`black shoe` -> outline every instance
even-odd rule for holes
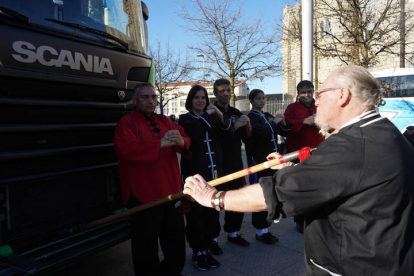
[[[207,260],[206,255],[204,255],[200,252],[196,252],[198,253],[192,254],[192,258],[191,260],[192,264],[194,264],[199,270],[204,271],[209,270],[211,266],[210,265]]]
[[[216,268],[220,266],[220,262],[214,258],[210,252],[208,250],[206,254],[206,259],[211,268]]]
[[[258,240],[266,244],[272,245],[279,241],[280,240],[269,232],[267,233],[266,233],[261,236],[256,235],[256,240]]]
[[[210,252],[215,255],[222,255],[223,253],[223,251],[218,244],[218,242],[214,242],[214,241],[210,244],[209,248]]]
[[[296,228],[298,232],[303,234],[304,230],[304,223],[302,222],[296,222]]]
[[[241,246],[248,247],[250,244],[250,242],[249,242],[240,235],[242,234],[237,234],[237,236],[233,238],[233,237],[228,236],[227,238],[228,242],[236,244]]]

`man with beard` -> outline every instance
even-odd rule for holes
[[[286,139],[286,153],[288,153],[302,149],[304,147],[316,148],[325,138],[320,134],[318,129],[315,124],[315,120],[316,110],[315,101],[313,97],[314,91],[314,85],[309,80],[301,80],[297,86],[297,98],[296,102],[289,105],[284,114],[286,123],[287,123],[291,126],[291,130]],[[295,216],[296,227],[299,232],[303,234],[304,224],[304,217],[302,216]]]
[[[379,83],[366,69],[358,66],[344,66],[331,73],[324,82],[321,90],[315,92],[318,110],[315,120],[316,124],[324,130],[334,129],[339,131],[322,142],[312,156],[297,165],[281,169],[272,177],[261,178],[258,184],[220,194],[218,208],[242,212],[269,210],[268,220],[278,219],[281,213],[288,217],[301,214],[305,214],[305,259],[308,275],[394,275],[405,276],[414,275],[414,179],[414,149],[399,131],[387,118],[381,117],[376,108],[383,103]],[[218,192],[206,183],[200,175],[187,178],[183,193],[190,195],[202,205],[216,208],[217,202],[212,200]],[[278,158],[277,153],[272,153],[267,159]]]

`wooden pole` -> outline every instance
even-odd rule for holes
[[[301,150],[297,151],[287,154],[276,159],[270,160],[260,164],[239,171],[219,178],[212,180],[207,183],[212,186],[217,186],[224,183],[267,169],[271,168],[271,167],[301,158],[300,154],[309,156],[311,152],[315,150],[315,148],[312,149],[308,148],[304,148]],[[78,226],[71,230],[71,232],[75,232],[79,230],[83,230],[91,228],[111,221],[117,219],[124,217],[137,212],[175,200],[186,196],[182,191],[177,193],[172,194],[160,199],[147,203],[141,205],[130,209],[124,212],[109,216],[103,218],[83,225]]]

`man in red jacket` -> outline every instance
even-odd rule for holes
[[[190,140],[181,127],[165,116],[153,113],[157,105],[156,93],[154,87],[148,83],[138,84],[134,91],[133,102],[135,106],[134,110],[119,121],[116,128],[114,142],[116,152],[118,156],[123,204],[130,208],[182,191],[177,153],[190,158],[189,146]],[[185,263],[185,250],[184,221],[179,200],[168,203],[138,212],[131,216],[131,237],[132,255],[135,275],[180,275]],[[158,256],[158,238],[165,259],[160,263]]]
[[[286,122],[291,125],[291,131],[286,140],[286,153],[288,153],[302,149],[304,147],[316,148],[324,139],[323,135],[319,134],[319,130],[316,126],[314,120],[315,120],[316,110],[315,101],[313,97],[314,91],[314,85],[309,80],[301,80],[297,86],[297,98],[296,102],[289,105],[284,114]],[[295,220],[297,229],[300,233],[303,233],[304,224],[304,220],[303,216],[295,216]]]

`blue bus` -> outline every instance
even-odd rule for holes
[[[371,72],[372,75],[378,79],[383,90],[383,98],[387,103],[383,106],[379,106],[379,111],[382,116],[386,117],[394,123],[401,132],[404,132],[407,126],[414,125],[414,68],[398,68],[394,69],[390,69],[379,71]]]

